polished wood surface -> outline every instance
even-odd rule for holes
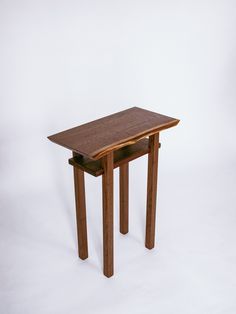
[[[84,171],[74,167],[74,180],[75,196],[76,210],[77,232],[78,245],[79,257],[84,260],[88,257],[87,231],[86,214],[85,188],[84,183]]]
[[[103,157],[102,161],[104,172],[102,178],[103,202],[103,260],[104,266],[103,270],[106,277],[110,277],[114,274],[113,255],[114,255],[113,248],[113,240],[114,242],[113,235],[113,154],[112,152]]]
[[[119,178],[120,198],[120,231],[123,235],[124,234],[128,233],[129,219],[129,163],[126,163],[119,167]]]
[[[155,234],[156,212],[156,208],[157,186],[157,181],[158,159],[158,155],[159,137],[159,133],[150,136],[149,141],[150,151],[148,155],[148,167],[147,190],[147,194],[146,217],[146,232],[145,245],[148,249],[152,249],[155,244]]]
[[[116,113],[94,121],[76,127],[56,134],[48,137],[52,141],[71,150],[91,159],[99,159],[111,151],[116,150],[124,146],[133,144],[141,139],[156,133],[160,131],[174,126],[178,124],[179,120],[140,108],[136,107],[132,107],[132,108]]]
[[[160,145],[159,140],[159,135],[160,131],[174,126],[178,124],[179,120],[146,110],[134,107],[117,113],[56,134],[48,137],[50,140],[73,151],[73,158],[69,158],[69,163],[73,166],[74,172],[75,196],[79,257],[85,260],[88,256],[86,212],[84,176],[84,171],[96,177],[102,175],[103,222],[103,272],[106,277],[111,277],[114,272],[114,250],[113,245],[114,239],[113,230],[114,226],[113,217],[113,176],[114,168],[119,167],[120,217],[120,232],[125,235],[129,230],[129,162],[148,153],[147,195],[146,212],[146,224],[145,245],[148,249],[152,249],[155,244],[156,207],[157,191],[158,155]]]
[[[146,154],[149,152],[149,139],[145,138],[132,145],[129,145],[121,148],[116,151],[114,151],[114,168],[120,167],[122,165]],[[71,166],[77,167],[86,172],[96,177],[102,175],[103,173],[102,160],[91,160],[90,158],[82,156],[83,155],[76,154],[76,156],[70,159],[69,160],[69,164],[73,165]]]

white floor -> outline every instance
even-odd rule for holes
[[[49,189],[50,184],[34,186],[33,184],[26,189],[20,189],[11,199],[11,191],[5,192],[2,204],[0,249],[1,253],[0,267],[1,287],[0,313],[6,314],[97,313],[169,313],[181,313],[236,314],[236,254],[235,241],[236,237],[235,218],[235,175],[226,167],[222,166],[218,172],[214,168],[189,170],[184,173],[161,167],[162,157],[160,161],[157,219],[157,239],[156,248],[151,251],[144,248],[146,174],[146,156],[138,161],[134,161],[130,167],[130,232],[127,236],[120,235],[118,227],[118,181],[117,170],[115,177],[115,276],[109,279],[102,275],[102,227],[101,204],[101,180],[86,175],[89,248],[89,258],[85,261],[78,260],[75,227],[72,172],[71,167],[59,162],[58,176],[62,175],[61,180],[56,180]]]

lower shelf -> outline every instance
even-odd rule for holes
[[[144,138],[136,143],[131,145],[126,146],[114,151],[114,168],[116,168],[122,165],[123,164],[133,160],[146,154],[149,152],[149,142],[148,138]],[[86,172],[96,177],[97,177],[103,174],[103,171],[101,159],[99,160],[92,160],[88,158],[81,155],[79,155],[69,159],[69,164],[75,167],[77,167]],[[160,148],[160,143],[159,146]]]

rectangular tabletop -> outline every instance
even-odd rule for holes
[[[51,141],[56,143],[82,155],[94,159],[98,159],[105,155],[110,151],[115,150],[124,146],[132,144],[143,138],[156,133],[160,131],[174,126],[178,124],[180,120],[136,107],[132,107],[132,108],[104,117],[82,125],[72,128],[48,137]]]

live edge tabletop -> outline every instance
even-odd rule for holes
[[[112,151],[114,151],[122,147],[133,144],[146,137],[157,133],[163,130],[174,126],[178,124],[180,120],[136,107],[133,107],[93,121],[67,130],[48,137],[49,140],[69,149],[76,153],[95,160],[99,159]]]
[[[103,223],[103,272],[106,277],[110,277],[114,274],[113,223],[113,170],[119,166],[120,218],[120,232],[127,235],[129,228],[129,162],[148,153],[146,220],[145,246],[149,249],[154,248],[155,240],[155,228],[156,206],[157,187],[158,153],[160,145],[159,138],[159,132],[163,130],[174,126],[178,124],[180,120],[136,107],[128,109],[73,128],[48,137],[52,141],[73,151],[73,158],[69,159],[69,164],[73,165],[74,175],[74,181],[77,227],[78,249],[79,257],[84,260],[88,257],[86,206],[84,172],[97,176],[102,175]]]

